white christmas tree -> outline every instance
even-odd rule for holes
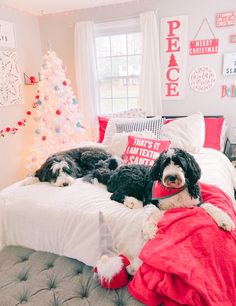
[[[79,146],[85,130],[81,124],[82,117],[78,110],[78,102],[70,85],[70,80],[66,79],[65,69],[63,66],[62,60],[58,58],[55,52],[50,50],[44,57],[40,73],[40,80],[34,105],[35,109],[34,115],[34,119],[36,123],[35,132],[35,141],[32,147],[29,159],[26,166],[28,170],[32,171],[39,167],[51,154]]]

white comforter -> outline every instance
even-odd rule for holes
[[[47,183],[38,183],[26,186],[22,186],[22,182],[13,185],[0,192],[0,247],[7,245],[20,245],[39,250],[52,252],[57,254],[75,258],[89,265],[94,265],[98,258],[99,254],[99,240],[98,219],[99,211],[103,212],[106,221],[112,232],[114,243],[118,251],[132,258],[137,256],[144,243],[141,231],[145,210],[141,209],[131,210],[116,202],[110,200],[110,195],[102,185],[92,185],[88,183],[83,183],[79,178],[75,184],[65,188],[55,187]],[[202,176],[201,181],[207,183],[216,185],[221,188],[233,199],[233,188],[236,187],[236,172],[227,158],[220,152],[210,149],[204,149],[201,154],[195,156],[199,163],[202,169]]]

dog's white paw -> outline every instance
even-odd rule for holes
[[[228,214],[223,211],[219,208],[215,206],[210,203],[205,203],[200,206],[211,216],[218,226],[227,231],[231,231],[235,229],[235,225],[233,221]]]
[[[156,236],[158,229],[157,224],[153,222],[144,222],[142,229],[143,236],[144,240],[147,240],[152,239]]]
[[[146,240],[153,239],[156,235],[158,230],[158,226],[157,225],[159,220],[162,218],[163,214],[157,207],[154,211],[153,209],[150,214],[146,216],[142,226],[142,228],[143,238]]]
[[[126,208],[134,209],[143,208],[143,202],[133,197],[126,196],[124,200],[124,206],[128,207]]]
[[[137,271],[140,266],[141,266],[142,262],[139,258],[135,257],[137,258],[135,258],[131,260],[130,261],[130,265],[126,267],[127,272],[131,275],[134,275]]]
[[[27,177],[23,180],[22,185],[22,186],[26,186],[34,184],[39,182],[39,179],[38,178],[33,176],[28,176],[30,177]]]

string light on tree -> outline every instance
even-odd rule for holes
[[[59,59],[55,52],[50,50],[44,57],[40,73],[40,80],[38,89],[33,106],[36,109],[33,117],[35,124],[34,132],[35,142],[26,166],[32,172],[37,168],[45,161],[47,157],[54,153],[76,147],[78,147],[81,141],[84,137],[84,129],[81,123],[81,115],[78,111],[78,102],[70,85],[70,81],[66,76],[65,69],[61,59]]]

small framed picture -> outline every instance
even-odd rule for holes
[[[14,24],[10,22],[5,22],[7,21],[0,20],[0,47],[4,47],[8,48],[13,49],[16,47],[15,40]]]
[[[225,55],[224,53],[223,68],[223,75],[228,76],[236,75],[236,53],[226,53]]]

